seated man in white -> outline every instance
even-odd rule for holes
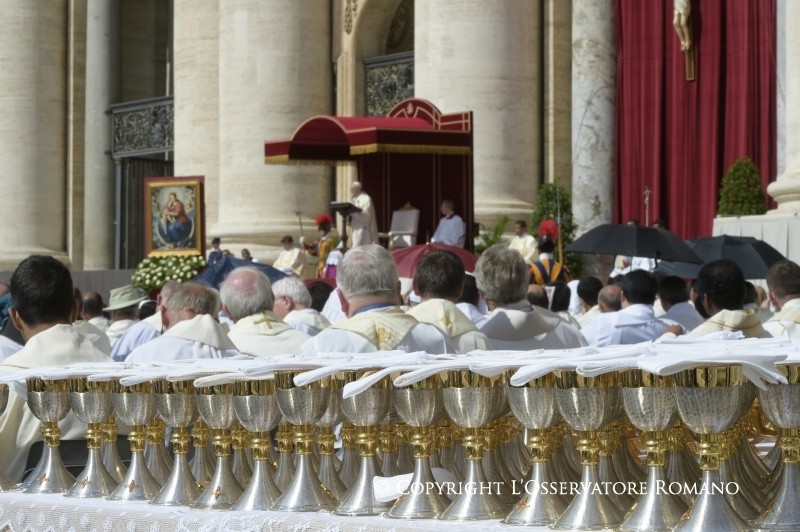
[[[77,302],[79,310],[78,313],[78,318],[73,324],[79,331],[89,338],[96,347],[105,354],[111,354],[111,347],[109,339],[104,329],[102,330],[88,321],[81,319],[83,302],[83,297],[81,292],[78,287],[74,287],[74,296]]]
[[[164,332],[158,337],[137,347],[126,357],[126,362],[139,363],[192,359],[224,358],[238,355],[239,352],[216,320],[220,307],[220,301],[216,291],[207,287],[191,283],[176,284],[162,300],[160,311]]]
[[[98,350],[89,339],[71,325],[78,314],[78,302],[73,296],[73,286],[70,274],[65,266],[52,257],[33,255],[22,261],[13,274],[10,283],[14,304],[9,313],[13,325],[20,331],[25,342],[25,346],[0,364],[0,373],[7,376],[15,370],[68,364],[76,362],[110,362],[108,355]],[[0,468],[15,481],[21,480],[29,450],[34,442],[41,440],[40,421],[33,415],[24,399],[10,391],[8,405],[0,420]],[[59,424],[63,440],[85,439],[86,426],[71,413]]]
[[[98,292],[91,291],[83,294],[81,312],[79,317],[105,332],[111,321],[102,314],[104,305],[102,297]]]
[[[0,336],[0,362],[19,351],[23,346],[4,336]]]
[[[800,338],[800,266],[792,261],[785,260],[777,263],[772,266],[766,276],[769,300],[777,310],[771,319],[763,324],[764,329],[775,337],[782,337]]]
[[[293,328],[310,336],[315,336],[324,329],[330,326],[330,322],[316,310],[312,308],[312,297],[308,289],[302,281],[295,277],[288,277],[276,281],[272,286],[274,297],[274,311],[278,318]]]
[[[463,312],[479,330],[486,321],[485,303],[482,299],[478,290],[474,274],[466,271],[464,279],[464,287],[457,303],[456,307]]]
[[[658,288],[658,297],[665,312],[660,319],[677,323],[681,325],[685,332],[689,332],[698,326],[703,323],[704,319],[689,301],[689,289],[685,281],[679,277],[675,276],[666,276],[659,281]]]
[[[300,350],[300,356],[310,358],[321,352],[367,352],[397,350],[409,352],[422,351],[432,354],[453,353],[454,349],[449,339],[437,328],[432,325],[419,322],[399,308],[399,295],[400,285],[394,260],[388,250],[376,245],[364,245],[346,252],[337,272],[337,289],[342,309],[349,319],[335,323],[305,343]]]
[[[152,315],[137,322],[129,328],[115,344],[112,349],[111,356],[113,360],[121,362],[126,360],[127,356],[135,349],[139,346],[161,336],[163,329],[162,319],[161,317],[164,306],[164,301],[174,289],[181,284],[175,281],[168,281],[162,287],[156,299],[156,312]]]
[[[480,330],[486,334],[496,350],[529,350],[539,348],[553,349],[579,347],[586,344],[579,330],[566,322],[554,313],[542,308],[534,308],[526,299],[529,281],[529,268],[520,254],[501,245],[495,245],[484,252],[478,261],[475,274],[478,288],[486,301],[490,311],[484,324]]]
[[[463,263],[454,253],[444,250],[427,253],[418,264],[413,282],[415,291],[422,301],[406,312],[422,323],[428,323],[434,325],[450,338],[458,353],[467,353],[476,349],[491,350],[493,346],[484,333],[480,332],[472,322],[455,304],[463,290],[465,276]]]
[[[657,293],[658,285],[656,279],[651,273],[644,270],[634,270],[624,275],[620,285],[621,311],[602,313],[587,322],[581,330],[588,344],[592,346],[599,346],[633,344],[657,339],[666,331],[670,324],[655,318],[653,306]],[[675,326],[679,331],[681,326]]]
[[[443,215],[431,240],[432,243],[440,243],[464,248],[466,227],[461,217],[455,213],[455,203],[449,199],[445,199],[441,206],[441,214]]]
[[[602,283],[598,278],[591,276],[587,276],[580,279],[577,286],[577,293],[583,310],[577,319],[582,328],[588,321],[601,313],[598,301],[599,294],[603,287]]]
[[[224,311],[235,323],[228,332],[228,336],[242,353],[263,357],[280,354],[296,354],[301,345],[310,337],[306,334],[297,330],[285,323],[273,312],[274,298],[269,279],[262,271],[251,267],[241,267],[232,271],[221,285],[221,295]]]
[[[138,321],[138,304],[147,299],[146,293],[142,290],[128,285],[111,290],[109,305],[102,310],[105,312],[109,312],[111,320],[106,332],[112,347],[127,330]]]
[[[696,310],[707,319],[686,335],[691,337],[702,336],[721,331],[735,332],[740,331],[748,338],[761,338],[772,337],[764,329],[760,320],[754,310],[743,310],[743,304],[745,293],[745,281],[742,271],[737,264],[727,259],[723,259],[706,264],[700,271],[694,286],[696,296],[694,302]]]
[[[277,269],[289,275],[295,275],[301,278],[304,277],[304,255],[299,248],[295,247],[293,239],[290,235],[286,235],[280,240],[283,248],[272,266]]]

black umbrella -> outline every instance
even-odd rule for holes
[[[576,240],[565,249],[566,252],[579,253],[606,254],[632,256],[684,262],[701,263],[701,259],[676,235],[666,230],[636,225],[602,224],[590,230]]]
[[[786,259],[780,252],[764,241],[751,237],[721,235],[714,237],[705,237],[689,240],[685,243],[702,259],[704,264],[722,259],[729,259],[736,263],[742,270],[746,279],[763,279],[771,266],[777,262]],[[659,264],[659,270],[669,274],[687,278],[696,278],[702,266],[680,262],[665,262]]]
[[[237,267],[246,266],[255,267],[264,272],[269,278],[272,283],[287,276],[286,274],[266,264],[256,263],[232,257],[225,257],[214,264],[208,266],[196,277],[191,281],[200,284],[204,284],[218,289],[220,284],[230,272]]]

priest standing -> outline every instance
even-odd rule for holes
[[[362,186],[360,182],[356,181],[351,185],[351,203],[362,210],[351,214],[352,239],[351,246],[354,248],[363,245],[374,244],[378,244],[378,230],[374,207],[370,196],[362,190]]]

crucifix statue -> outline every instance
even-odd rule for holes
[[[674,10],[673,25],[680,41],[681,49],[685,55],[685,72],[687,81],[695,81],[695,59],[694,48],[692,40],[691,13],[691,7],[690,0],[674,0]]]

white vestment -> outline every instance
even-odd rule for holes
[[[333,324],[347,319],[347,315],[343,312],[340,299],[339,300],[338,290],[334,289],[329,295],[327,300],[320,314],[330,323]]]
[[[531,234],[526,234],[521,236],[516,235],[509,241],[509,249],[519,252],[528,264],[531,264],[537,260],[538,260],[537,245],[536,239]]]
[[[440,243],[464,248],[465,242],[465,224],[460,216],[454,214],[441,218],[441,219],[434,234],[431,239],[431,243]]]
[[[672,321],[681,325],[687,333],[704,322],[703,318],[697,311],[692,304],[687,301],[675,304],[666,312],[659,319]]]
[[[79,320],[73,323],[73,326],[90,339],[90,340],[99,350],[108,355],[111,353],[111,346],[109,338],[105,332],[87,321]]]
[[[657,339],[662,335],[669,324],[656,318],[652,306],[643,304],[632,304],[627,307],[615,312],[601,313],[583,325],[581,332],[590,346],[601,346],[633,344]]]
[[[763,328],[762,324],[757,315],[753,310],[721,310],[686,335],[690,337],[704,336],[715,332],[726,331],[734,332],[741,331],[746,338],[768,338],[772,336]]]
[[[237,321],[231,328],[228,335],[239,350],[243,353],[264,357],[281,354],[296,354],[299,349],[310,337],[306,334],[293,328],[279,319],[271,310],[243,318]]]
[[[486,315],[480,311],[478,307],[470,303],[466,302],[460,302],[455,305],[467,316],[478,329],[480,329],[486,321]]]
[[[76,328],[70,325],[56,325],[33,336],[17,353],[6,358],[0,366],[0,373],[7,376],[16,369],[26,369],[51,366],[60,366],[78,362],[109,362],[110,358],[95,347],[93,343]],[[41,440],[40,421],[33,415],[24,399],[10,390],[8,404],[4,413],[0,418],[0,468],[12,479],[17,481],[21,480],[29,450],[33,443]],[[86,426],[71,411],[65,419],[59,422],[63,440],[75,440],[85,438]]]
[[[601,312],[599,307],[600,306],[596,304],[577,317],[577,319],[581,327],[582,328],[592,319],[602,313]]]
[[[784,303],[780,311],[774,314],[768,321],[763,324],[763,328],[774,337],[781,337],[800,338],[800,298],[795,298]]]
[[[23,346],[4,336],[0,335],[0,362],[19,351]]]
[[[458,353],[464,354],[474,350],[492,350],[493,346],[486,335],[478,330],[469,318],[450,301],[442,299],[429,299],[409,309],[407,313],[422,323],[428,323],[435,326],[451,339]]]
[[[449,339],[435,326],[425,323],[420,323],[414,318],[406,314],[398,306],[391,306],[361,312],[346,320],[334,324],[306,342],[301,348],[299,355],[304,358],[313,358],[320,352],[340,352],[353,353],[398,350],[409,352],[422,351],[432,354],[454,353],[455,349]]]
[[[125,333],[129,328],[135,324],[138,320],[123,319],[111,322],[109,327],[105,330],[111,344],[112,348],[115,344]]]
[[[484,332],[497,350],[528,350],[540,348],[553,349],[580,347],[585,345],[585,341],[577,328],[567,323],[556,314],[545,309],[532,307],[526,300],[493,310],[487,317],[487,322],[479,329]]]
[[[128,355],[126,362],[138,363],[159,362],[186,359],[196,359],[225,358],[241,354],[222,329],[218,322],[208,315],[202,314],[190,319],[179,322],[165,332],[161,336],[139,346]]]
[[[96,316],[91,318],[87,321],[93,325],[101,330],[106,331],[106,330],[110,324],[110,320],[104,316]]]
[[[123,362],[131,352],[139,346],[161,336],[162,325],[161,314],[157,311],[156,313],[140,321],[129,328],[126,332],[115,344],[112,350],[111,355],[112,359],[116,361]]]
[[[304,255],[299,248],[293,248],[289,250],[282,250],[275,261],[272,266],[277,269],[283,272],[291,275],[292,274],[302,278],[304,275]]]
[[[351,198],[351,203],[362,210],[351,214],[351,219],[352,237],[351,248],[357,247],[363,245],[378,244],[378,230],[374,207],[370,196],[364,192],[362,192]]]
[[[283,320],[286,324],[299,331],[303,332],[309,336],[315,336],[326,328],[330,326],[330,322],[316,310],[312,308],[293,310],[286,315]]]

